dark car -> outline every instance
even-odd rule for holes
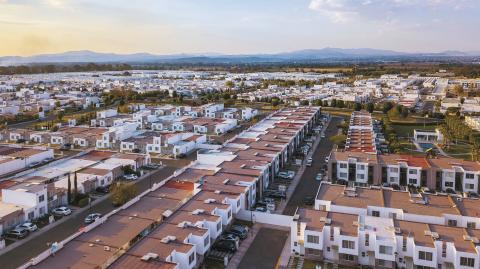
[[[244,239],[247,237],[248,233],[248,228],[244,226],[238,225],[234,225],[225,233],[230,234],[232,234],[237,236],[242,239]]]
[[[237,248],[235,242],[226,240],[221,240],[217,242],[212,246],[212,249],[220,251],[229,252],[235,252]]]
[[[308,196],[304,197],[303,201],[305,205],[313,205],[315,200],[316,199],[312,196]]]
[[[219,241],[231,241],[236,243],[237,244],[241,243],[240,242],[240,238],[237,236],[233,234],[223,234],[219,237]]]
[[[286,194],[284,192],[276,191],[268,191],[270,192],[266,192],[265,195],[267,197],[273,198],[277,198],[286,199]]]
[[[10,238],[21,239],[25,238],[29,234],[28,230],[27,230],[23,228],[16,228],[10,231],[6,234],[6,237]]]
[[[107,186],[100,186],[96,188],[96,192],[104,194],[106,194],[110,192],[110,187],[109,185]]]

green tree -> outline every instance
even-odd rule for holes
[[[118,183],[114,185],[111,191],[111,199],[113,204],[119,206],[124,204],[135,197],[136,196],[138,192],[137,188],[135,184],[127,183]]]
[[[232,89],[235,85],[233,81],[226,81],[225,84],[226,87],[230,89]]]
[[[356,111],[360,111],[362,108],[361,104],[357,102],[355,102],[354,105],[354,110]]]
[[[375,106],[373,103],[369,102],[368,104],[367,102],[366,109],[369,113],[373,113]]]

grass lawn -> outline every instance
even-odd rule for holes
[[[393,121],[391,126],[392,126],[399,137],[413,137],[413,134],[415,129],[429,130],[433,130],[438,126],[434,125],[425,125],[425,129],[423,125],[411,124],[413,125],[399,125],[393,123]]]
[[[451,157],[464,159],[467,160],[471,160],[471,156],[472,157],[470,153],[471,151],[471,146],[468,144],[451,144],[448,149],[446,148],[443,149],[446,153],[450,155]]]

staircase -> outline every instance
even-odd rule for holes
[[[304,261],[304,257],[302,256],[300,256],[296,266],[296,269],[302,269],[303,267]]]

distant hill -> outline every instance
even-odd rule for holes
[[[410,58],[423,57],[457,57],[480,56],[480,51],[476,52],[447,51],[436,53],[410,53],[368,48],[355,48],[351,49],[333,48],[328,47],[320,49],[308,49],[272,54],[251,54],[233,55],[213,53],[195,54],[158,55],[147,53],[121,54],[109,53],[102,53],[85,50],[79,51],[72,51],[54,54],[43,54],[25,57],[17,56],[10,56],[0,57],[0,66],[29,64],[70,63],[85,63],[89,62],[102,63],[144,63],[167,62],[202,62],[206,63],[210,62],[214,63],[219,62],[227,63],[268,62],[309,61],[331,59],[335,60],[350,59],[389,58],[399,58],[406,57]]]

